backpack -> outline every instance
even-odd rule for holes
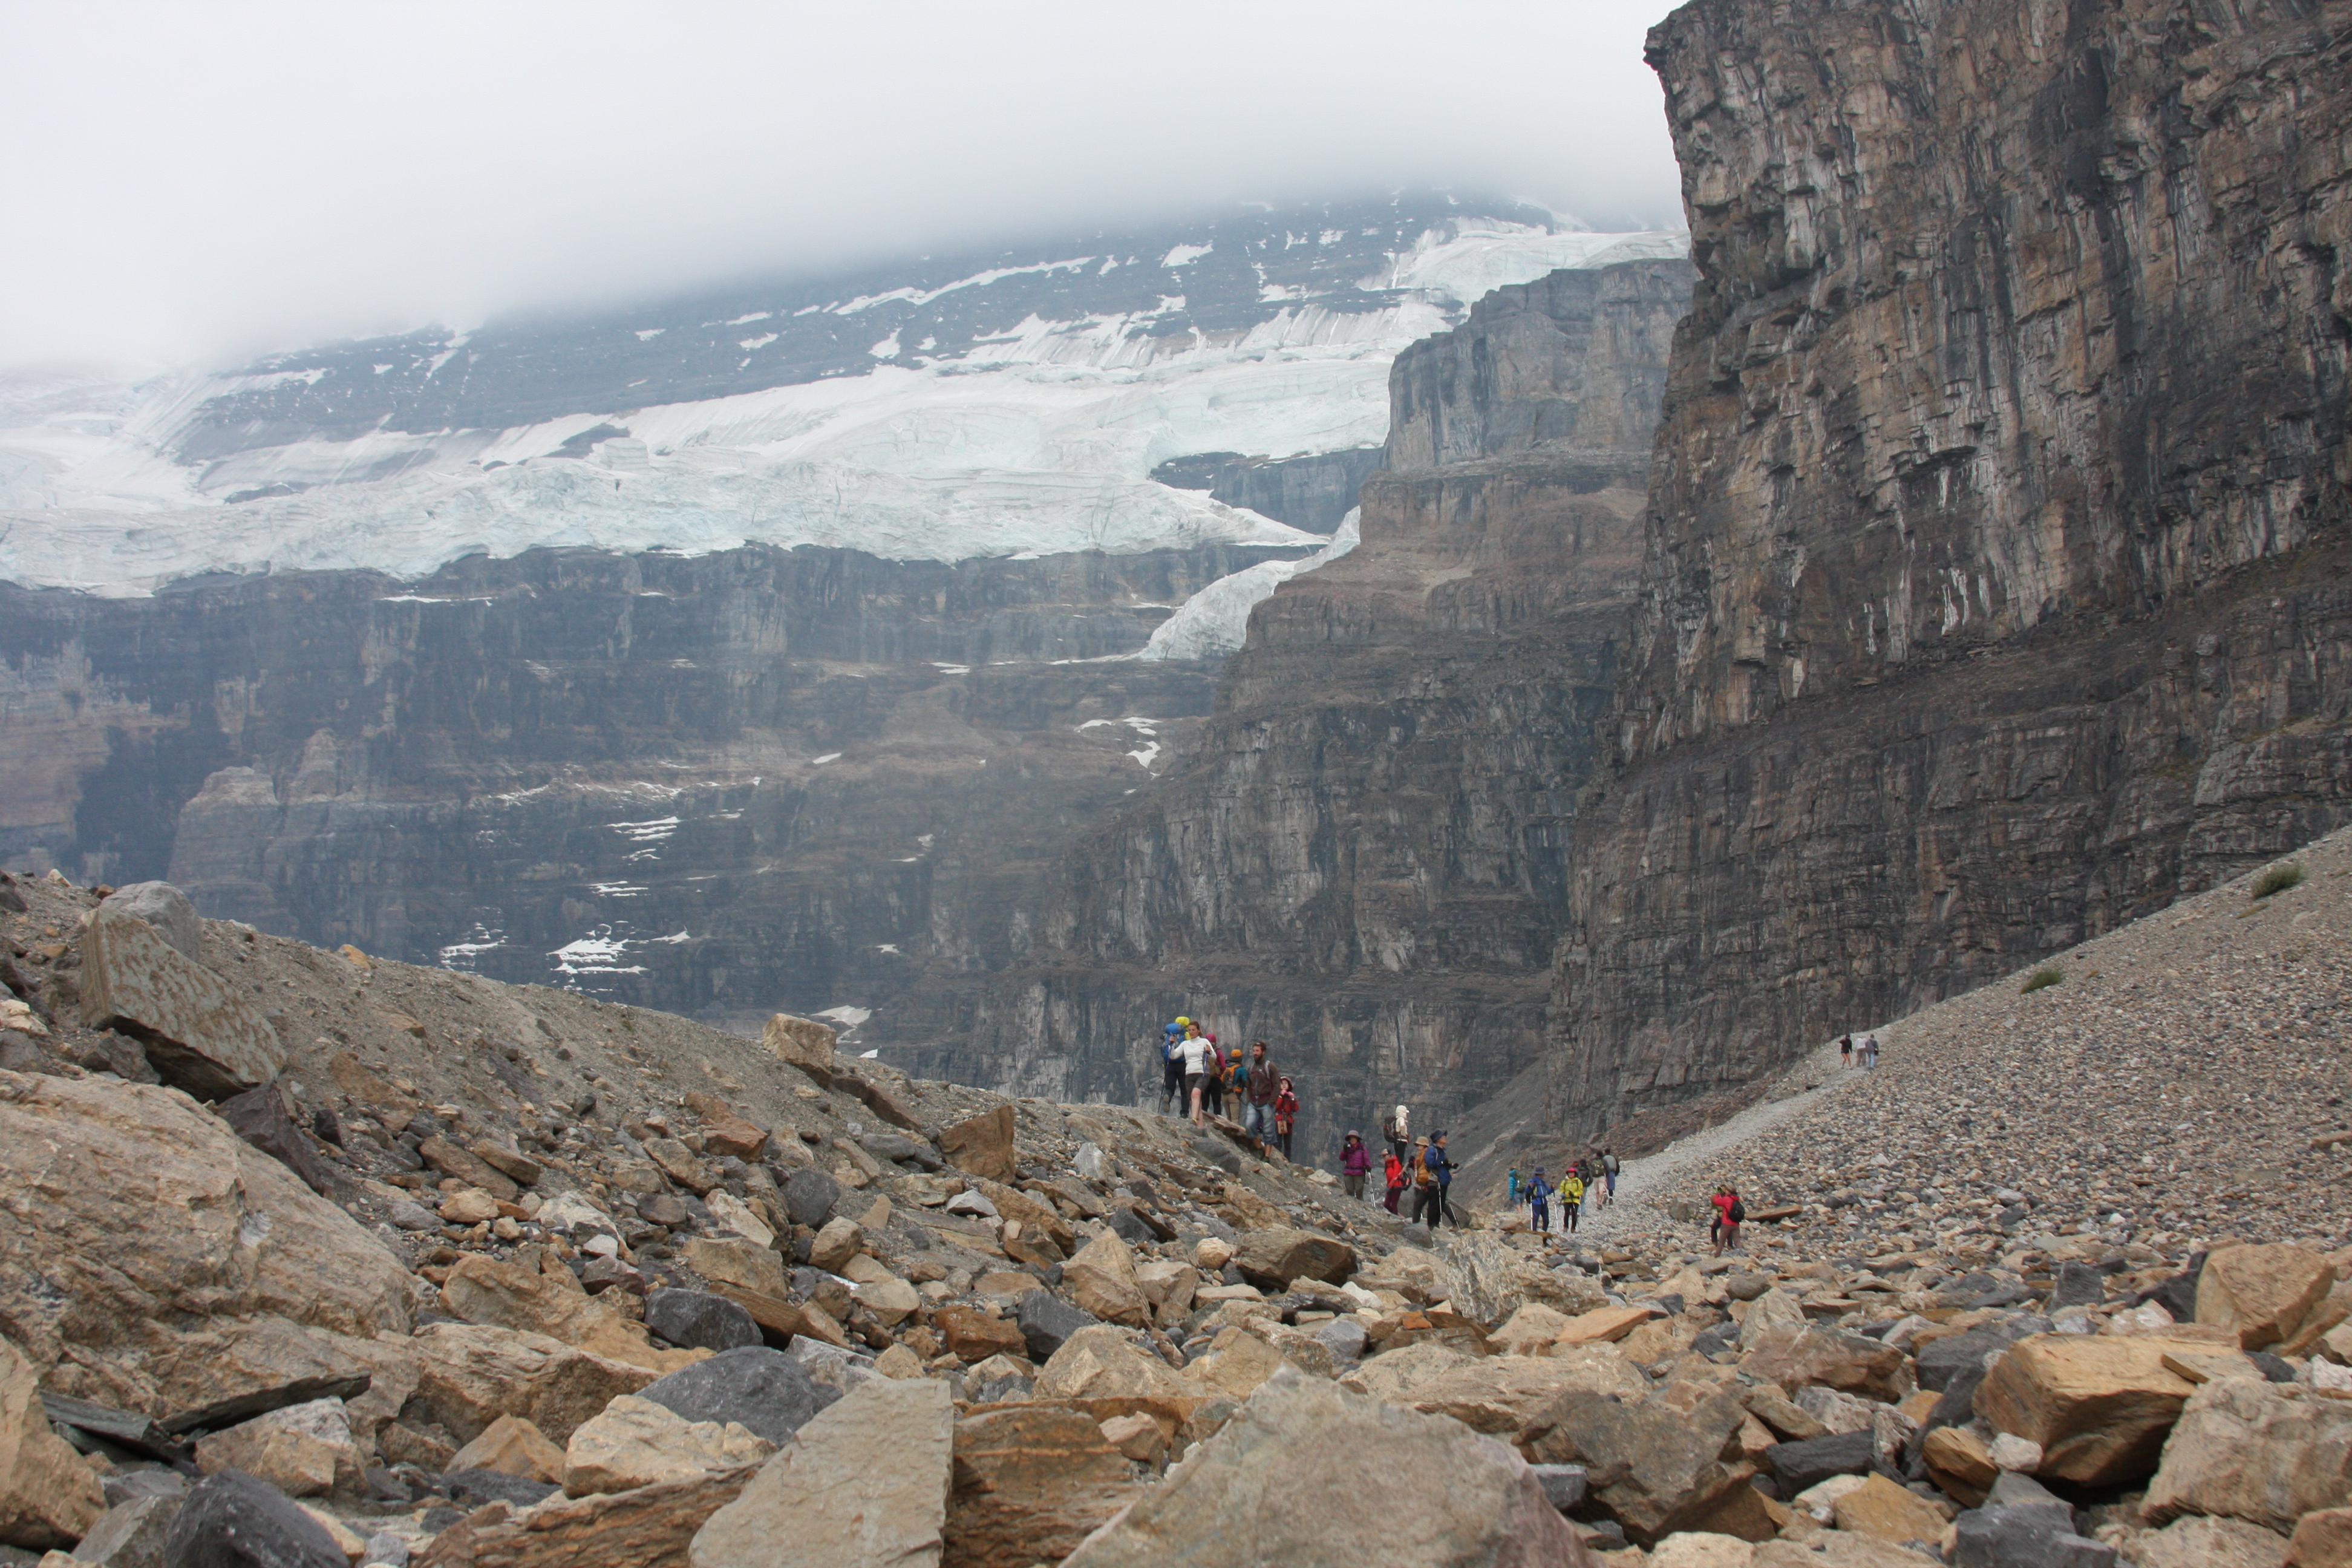
[[[1423,1156],[1417,1153],[1412,1160],[1411,1167],[1414,1186],[1424,1187],[1433,1185],[1435,1182],[1434,1174]]]
[[[1747,1212],[1743,1201],[1735,1198],[1728,1209],[1727,1216],[1730,1224],[1737,1225],[1744,1223],[1747,1217]]]

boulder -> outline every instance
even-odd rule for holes
[[[574,1500],[553,1498],[519,1515],[507,1506],[494,1504],[444,1531],[412,1563],[412,1568],[684,1568],[691,1541],[709,1518],[739,1496],[755,1471],[740,1469],[708,1474],[618,1493],[594,1495]]]
[[[1866,1431],[1846,1434],[1834,1434],[1801,1441],[1775,1445],[1766,1449],[1762,1459],[1773,1474],[1784,1497],[1794,1497],[1833,1477],[1867,1473],[1876,1458],[1874,1435]]]
[[[1099,1323],[1071,1334],[1041,1369],[1034,1389],[1038,1398],[1066,1399],[1118,1397],[1199,1397],[1207,1391],[1199,1383],[1176,1372],[1157,1355],[1138,1348],[1126,1331],[1111,1325]]]
[[[1524,1303],[1489,1339],[1498,1353],[1519,1356],[1538,1356],[1550,1346],[1572,1320],[1550,1307],[1536,1302]]]
[[[841,1397],[837,1390],[814,1378],[802,1362],[790,1355],[761,1347],[731,1350],[642,1387],[640,1395],[689,1422],[738,1423],[769,1442],[782,1445],[810,1419]]]
[[[763,1247],[773,1247],[777,1234],[751,1205],[723,1190],[714,1190],[705,1196],[705,1205],[713,1225],[720,1229],[746,1238]]]
[[[455,1178],[500,1202],[515,1202],[520,1195],[519,1185],[461,1143],[436,1133],[422,1140],[416,1152],[425,1163],[446,1176]]]
[[[1528,1301],[1541,1302],[1570,1318],[1606,1306],[1606,1299],[1598,1282],[1580,1274],[1544,1268],[1538,1260],[1509,1245],[1500,1235],[1487,1232],[1459,1232],[1454,1238],[1440,1277],[1428,1279],[1423,1300],[1449,1299],[1453,1310],[1485,1328],[1500,1325]],[[1381,1275],[1419,1274],[1418,1258],[1402,1261],[1393,1254],[1381,1265]]]
[[[2114,1548],[2075,1534],[2072,1510],[2059,1500],[1992,1505],[1960,1514],[1955,1524],[1950,1559],[1956,1568],[2113,1568],[2118,1559]]]
[[[107,1510],[100,1480],[51,1426],[42,1405],[37,1377],[31,1363],[10,1342],[0,1338],[0,1543],[33,1551],[72,1547]]]
[[[184,1500],[184,1493],[162,1494],[151,1492],[131,1497],[107,1510],[73,1550],[73,1562],[105,1568],[163,1568],[170,1527]]]
[[[1754,1377],[1777,1384],[1792,1395],[1801,1388],[1816,1384],[1891,1404],[1915,1391],[1907,1358],[1901,1350],[1860,1334],[1809,1325],[1802,1327],[1779,1326],[1768,1330],[1742,1348],[1741,1370]]]
[[[1797,1298],[1790,1292],[1775,1287],[1751,1300],[1747,1313],[1740,1319],[1738,1343],[1743,1352],[1752,1347],[1769,1331],[1783,1328],[1803,1328],[1808,1321]]]
[[[276,1410],[200,1439],[194,1448],[197,1468],[207,1475],[232,1470],[244,1472],[291,1497],[322,1496],[334,1489],[339,1476],[356,1481],[361,1462],[341,1399],[323,1399]]]
[[[541,1334],[611,1360],[642,1367],[656,1374],[671,1372],[702,1358],[708,1352],[691,1349],[665,1351],[651,1346],[644,1324],[623,1315],[602,1298],[589,1296],[572,1281],[480,1254],[467,1254],[453,1266],[441,1289],[444,1310],[466,1321]]]
[[[1947,1334],[1920,1348],[1916,1357],[1916,1377],[1920,1387],[1940,1393],[1949,1390],[1957,1382],[1967,1381],[1971,1389],[1991,1356],[2019,1340],[2049,1329],[2048,1321],[2019,1317],[1984,1325],[1959,1334]]]
[[[1974,1507],[2000,1473],[1985,1439],[1967,1427],[1941,1427],[1928,1433],[1921,1450],[1931,1479],[1947,1491],[1961,1498]]]
[[[51,1391],[117,1408],[187,1412],[267,1390],[274,1384],[355,1372],[317,1330],[370,1340],[379,1331],[407,1332],[414,1277],[376,1237],[272,1159],[241,1142],[219,1121],[169,1089],[99,1078],[78,1079],[0,1073],[0,1149],[5,1149],[10,1201],[0,1206],[0,1318]],[[230,1421],[271,1407],[267,1404],[212,1418]]]
[[[1914,1542],[1937,1542],[1942,1536],[1948,1520],[1945,1510],[1883,1475],[1868,1476],[1860,1486],[1842,1495],[1832,1506],[1837,1529],[1900,1545]]]
[[[2209,1351],[2213,1347],[2144,1336],[2050,1334],[2030,1337],[2011,1346],[1989,1369],[1974,1397],[1975,1410],[1997,1428],[2041,1446],[2043,1457],[2037,1472],[2089,1486],[2118,1485],[2154,1471],[2164,1441],[2195,1385],[2165,1365],[2166,1355],[2184,1348]]]
[[[326,1165],[295,1121],[282,1089],[274,1081],[230,1099],[218,1107],[217,1114],[244,1142],[278,1161],[316,1194],[331,1198],[333,1184]]]
[[[1660,1542],[1649,1555],[1647,1568],[1750,1568],[1755,1549],[1752,1543],[1738,1537],[1709,1532],[1678,1532]]]
[[[121,887],[102,900],[100,907],[116,915],[131,917],[145,922],[170,947],[195,965],[205,964],[203,921],[184,892],[166,881],[149,881]]]
[[[1027,1568],[1039,1562],[1058,1563],[1139,1493],[1127,1460],[1147,1463],[1168,1445],[1161,1426],[1146,1414],[1098,1423],[1087,1413],[1055,1405],[1031,1405],[983,1412],[957,1424],[953,1443],[954,1483],[945,1521],[942,1568]],[[1124,1454],[1109,1434],[1114,1426],[1130,1446]]]
[[[2286,1568],[2352,1568],[2352,1508],[2336,1508],[2307,1514],[2296,1525],[2289,1547]]]
[[[2189,1395],[2168,1438],[2143,1510],[2149,1521],[2159,1523],[2186,1513],[2236,1518],[2286,1534],[2305,1513],[2352,1506],[2352,1403],[2299,1385],[2235,1379],[2206,1383]]]
[[[1707,1393],[1685,1408],[1658,1398],[1633,1405],[1585,1388],[1559,1394],[1536,1420],[1522,1447],[1529,1458],[1543,1463],[1580,1463],[1588,1469],[1589,1504],[1596,1504],[1622,1526],[1628,1537],[1645,1544],[1697,1523],[1755,1471],[1751,1463],[1727,1464],[1722,1458],[1746,1417],[1739,1405],[1725,1393]]]
[[[1022,1323],[979,1308],[961,1306],[941,1306],[935,1310],[932,1321],[948,1351],[968,1363],[978,1363],[996,1354],[1026,1355],[1030,1352]]]
[[[2271,1531],[2240,1521],[2190,1516],[2159,1530],[2137,1530],[2119,1532],[2111,1538],[2134,1568],[2284,1568],[2288,1562],[2289,1542]]]
[[[939,1133],[939,1146],[944,1157],[960,1170],[997,1182],[1011,1183],[1018,1174],[1014,1151],[1015,1112],[1009,1103],[950,1125]]]
[[[2240,1346],[2246,1351],[2262,1350],[2293,1337],[2305,1320],[2327,1295],[2336,1279],[2333,1269],[2321,1255],[2293,1245],[2225,1247],[2208,1255],[2196,1289],[2196,1322],[2225,1329],[2237,1335]]]
[[[839,1274],[850,1259],[857,1256],[864,1239],[862,1228],[854,1221],[844,1215],[836,1215],[825,1223],[810,1242],[809,1261],[813,1267]]]
[[[771,1132],[739,1114],[733,1108],[713,1096],[698,1092],[686,1096],[686,1102],[701,1121],[705,1153],[752,1162],[760,1157],[770,1141]]]
[[[543,1335],[490,1326],[436,1322],[421,1330],[409,1343],[418,1368],[417,1399],[457,1440],[470,1442],[501,1415],[512,1415],[530,1421],[551,1442],[566,1442],[573,1430],[618,1395],[640,1392],[656,1379],[649,1369],[598,1356]]]
[[[554,1485],[562,1483],[566,1452],[547,1439],[532,1422],[512,1415],[501,1415],[449,1461],[446,1468],[453,1472],[485,1469]]]
[[[1280,1372],[1194,1453],[1067,1556],[1063,1568],[1255,1568],[1261,1564],[1381,1563],[1386,1568],[1500,1568],[1504,1564],[1586,1568],[1593,1562],[1525,1462],[1507,1446],[1448,1421],[1388,1406],[1321,1380]],[[1366,1477],[1378,1477],[1380,1507],[1364,1506]]]
[[[1553,1340],[1554,1348],[1569,1348],[1619,1342],[1654,1318],[1647,1307],[1601,1307],[1565,1320]]]
[[[676,1347],[705,1349],[715,1352],[762,1343],[760,1327],[744,1308],[716,1294],[682,1289],[658,1289],[646,1296],[644,1322],[647,1330]]]
[[[1063,1266],[1061,1290],[1074,1304],[1102,1321],[1144,1327],[1151,1321],[1151,1307],[1137,1274],[1132,1250],[1125,1240],[1107,1229]]]
[[[1309,1279],[1332,1284],[1344,1283],[1356,1270],[1356,1254],[1349,1244],[1318,1232],[1291,1228],[1253,1230],[1241,1236],[1231,1258],[1245,1281],[1269,1291],[1287,1290],[1296,1280]]]
[[[851,1292],[854,1300],[875,1317],[885,1328],[895,1326],[917,1311],[922,1304],[922,1296],[906,1280],[886,1274],[881,1279],[857,1284]]]
[[[166,1535],[163,1557],[166,1568],[349,1568],[347,1557],[329,1531],[306,1510],[257,1479],[231,1469],[206,1478],[192,1488],[174,1516]]]
[[[171,946],[163,934],[143,919],[101,903],[84,931],[79,986],[84,1024],[92,1028],[110,1028],[142,1041],[152,1066],[165,1082],[203,1099],[222,1099],[265,1084],[282,1071],[289,1058],[286,1046],[257,1001]]]
[[[833,1028],[818,1021],[784,1014],[772,1015],[763,1028],[762,1043],[781,1059],[797,1066],[817,1069],[821,1081],[829,1081],[836,1058],[836,1034]]]
[[[562,1484],[566,1496],[575,1497],[627,1490],[758,1464],[779,1447],[736,1422],[688,1422],[665,1406],[638,1396],[623,1395],[573,1432],[565,1450]]]
[[[826,1225],[842,1195],[839,1182],[828,1173],[812,1166],[795,1172],[786,1180],[781,1191],[786,1214],[792,1224],[816,1228]]]
[[[1937,1559],[1886,1543],[1829,1531],[1797,1540],[1770,1541],[1756,1545],[1748,1568],[1941,1568]]]
[[[790,1287],[782,1256],[740,1237],[697,1237],[690,1238],[681,1249],[682,1261],[709,1282],[782,1300]]]
[[[763,1466],[734,1502],[716,1512],[691,1541],[690,1568],[935,1568],[940,1562],[954,1458],[955,1414],[946,1384],[937,1380],[874,1380],[807,1422],[792,1444]]]
[[[1552,1401],[1570,1390],[1584,1390],[1637,1404],[1648,1394],[1648,1380],[1626,1360],[1607,1347],[1589,1347],[1573,1356],[1479,1358],[1433,1342],[1423,1342],[1373,1358],[1349,1370],[1342,1384],[1356,1391],[1429,1414],[1448,1415],[1475,1429],[1517,1442],[1527,1441],[1542,1422]]]
[[[1094,1315],[1041,1289],[1029,1290],[1020,1297],[1014,1314],[1030,1359],[1042,1364],[1052,1358],[1076,1331],[1100,1322]]]

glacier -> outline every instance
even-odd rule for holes
[[[1554,270],[1682,251],[1681,233],[1602,234],[1471,216],[1431,226],[1356,279],[1356,300],[1271,280],[1257,261],[1254,313],[1203,325],[1199,268],[1244,265],[1216,244],[1175,246],[1163,257],[1074,256],[708,324],[751,362],[793,317],[842,320],[867,368],[720,395],[591,408],[493,428],[290,428],[282,438],[217,441],[222,409],[302,396],[327,373],[318,366],[228,374],[180,371],[141,376],[21,372],[0,376],[0,577],[26,585],[134,596],[193,574],[366,569],[410,580],[471,553],[507,557],[538,545],[698,553],[750,544],[845,546],[890,559],[950,561],[1092,550],[1125,553],[1224,542],[1295,548],[1316,563],[1339,553],[1334,541],[1150,477],[1166,459],[1214,451],[1280,458],[1377,446],[1386,437],[1388,366],[1406,344],[1452,326],[1481,294]],[[1195,658],[1236,646],[1250,606],[1311,560],[1265,563],[1212,588],[1161,628],[1146,658]],[[935,356],[908,310],[941,300],[1011,301],[1004,289],[1039,289],[1024,314]],[[1132,261],[1161,280],[1132,310],[1094,310],[1066,291]],[[467,351],[467,332],[406,343],[427,377]],[[620,324],[614,334],[651,351],[677,333]],[[204,420],[221,453],[194,460],[190,436]],[[372,371],[385,382],[405,374],[390,348]]]

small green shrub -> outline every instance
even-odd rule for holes
[[[2288,863],[2270,868],[2256,879],[2251,889],[2251,898],[2259,900],[2300,885],[2305,880],[2305,872],[2299,864]]]
[[[2045,966],[2035,971],[2030,975],[2021,988],[2021,994],[2030,994],[2062,984],[2064,979],[2063,972],[2053,966]]]

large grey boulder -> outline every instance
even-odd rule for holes
[[[1398,1408],[1286,1367],[1277,1371],[1212,1438],[1065,1560],[1064,1568],[1591,1568],[1593,1560],[1553,1504],[1541,1479],[1508,1445],[1444,1418]]]
[[[688,1552],[689,1568],[938,1568],[954,1459],[955,1412],[949,1388],[940,1380],[877,1378],[808,1421],[793,1442],[768,1462],[734,1500],[714,1513],[694,1536]]]
[[[820,1228],[826,1223],[841,1195],[841,1188],[835,1178],[821,1170],[810,1166],[795,1172],[783,1184],[782,1195],[788,1216],[794,1225]]]
[[[2115,1547],[2077,1535],[2071,1509],[2055,1500],[1983,1508],[1962,1513],[1956,1521],[1952,1559],[1955,1568],[2115,1568],[2118,1557]]]
[[[193,1487],[171,1524],[163,1552],[164,1568],[348,1568],[347,1558],[323,1526],[282,1493],[240,1470],[223,1470]]]
[[[711,1293],[680,1289],[656,1289],[646,1297],[644,1320],[648,1331],[679,1348],[702,1348],[721,1352],[761,1344],[761,1331],[748,1310],[736,1303]]]
[[[783,1352],[761,1347],[747,1347],[726,1352],[658,1379],[639,1391],[639,1396],[667,1408],[688,1422],[737,1422],[771,1442],[782,1445],[820,1411],[843,1397],[837,1390],[814,1378],[802,1363]]]
[[[203,1100],[225,1099],[266,1083],[284,1068],[289,1052],[276,1029],[253,1000],[176,950],[148,921],[108,905],[96,910],[83,938],[80,989],[84,1022],[92,1028],[112,1028],[140,1040],[159,1077]]]
[[[1748,1467],[1727,1465],[1721,1458],[1747,1416],[1741,1405],[1727,1394],[1712,1394],[1685,1410],[1660,1400],[1628,1404],[1621,1394],[1585,1386],[1562,1391],[1528,1422],[1522,1446],[1530,1458],[1545,1463],[1580,1464],[1588,1469],[1589,1504],[1603,1510],[1637,1543],[1647,1545],[1678,1531],[1696,1530],[1736,1489],[1747,1484]]]
[[[1100,1322],[1100,1319],[1046,1290],[1028,1290],[1021,1296],[1014,1314],[1032,1360],[1043,1366],[1076,1332]]]
[[[105,1568],[163,1568],[168,1534],[184,1500],[182,1496],[150,1494],[131,1499],[109,1509],[73,1550],[73,1555],[81,1562]]]
[[[171,883],[158,880],[132,884],[117,889],[101,902],[101,909],[143,920],[174,950],[199,966],[204,963],[202,921],[184,893]]]

